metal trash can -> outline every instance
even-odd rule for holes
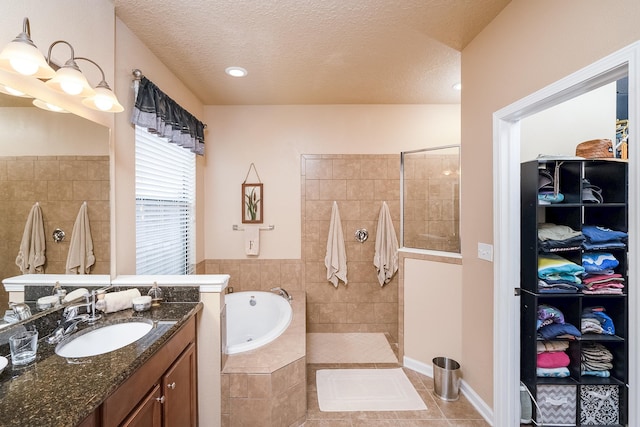
[[[458,400],[459,394],[459,389],[461,377],[460,372],[460,364],[455,360],[444,357],[437,357],[432,359],[433,367],[434,391],[437,397],[446,401],[453,401]]]

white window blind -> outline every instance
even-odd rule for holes
[[[144,128],[136,126],[135,172],[136,180],[136,274],[192,274],[194,270],[195,189],[195,154],[190,151],[148,132]]]

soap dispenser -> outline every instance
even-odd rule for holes
[[[52,295],[57,296],[59,300],[59,302],[62,302],[67,293],[65,289],[63,289],[58,281],[56,281],[53,287],[52,291]]]
[[[158,285],[157,282],[154,282],[153,285],[150,290],[149,290],[147,295],[151,297],[151,305],[154,306],[159,306],[163,300],[163,293],[161,289]]]

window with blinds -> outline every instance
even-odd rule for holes
[[[135,158],[136,204],[136,274],[190,274],[194,273],[195,253],[195,154],[190,151],[148,132],[142,127],[136,126]]]

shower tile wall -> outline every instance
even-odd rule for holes
[[[398,274],[382,288],[378,283],[373,260],[377,221],[382,201],[386,201],[390,209],[396,232],[399,238],[399,193],[400,155],[303,155],[301,159],[302,217],[302,260],[244,259],[209,259],[195,267],[198,274],[230,274],[230,285],[235,291],[250,290],[267,290],[279,285],[289,290],[305,290],[307,295],[307,332],[388,332],[395,341],[398,336]],[[327,280],[324,260],[333,200],[338,202],[344,234],[348,265],[348,285],[340,284],[337,289]],[[359,227],[369,230],[369,239],[363,245],[355,240],[354,233]]]
[[[110,274],[110,251],[109,156],[59,156],[7,157],[0,157],[0,210],[2,238],[0,242],[0,279],[22,274],[15,263],[27,218],[31,208],[35,202],[39,202],[42,210],[46,243],[46,258],[45,273],[56,274],[64,274],[72,229],[82,202],[87,201],[92,236],[96,261],[91,274]],[[52,233],[58,227],[66,232],[66,239],[60,243],[53,242]],[[6,294],[0,289],[0,307],[6,303]]]
[[[379,284],[373,262],[377,224],[382,201],[386,201],[389,207],[396,232],[399,236],[400,218],[399,214],[400,162],[399,155],[303,155],[301,160],[302,198],[302,246],[305,271],[305,288],[307,295],[307,332],[388,332],[395,341],[398,336],[398,274],[382,288]],[[345,241],[348,276],[348,286],[340,282],[337,290],[326,278],[326,269],[324,262],[332,205],[334,199],[338,204]],[[367,242],[359,243],[355,238],[355,231],[365,227],[369,233]]]

